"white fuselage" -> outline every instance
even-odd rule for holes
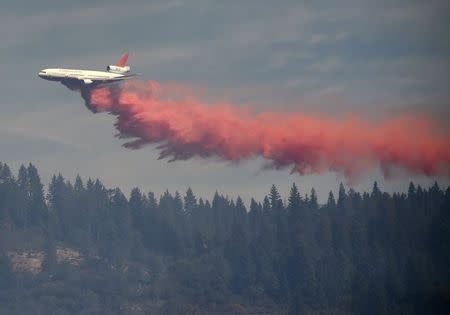
[[[79,69],[50,68],[41,70],[38,75],[42,78],[47,80],[56,81],[79,80],[85,84],[100,83],[118,81],[132,77],[133,75],[117,73],[106,71],[83,70]]]

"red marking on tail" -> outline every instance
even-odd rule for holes
[[[127,53],[129,52],[125,52],[118,60],[115,65],[120,67],[124,67],[125,66],[128,59],[129,54]]]

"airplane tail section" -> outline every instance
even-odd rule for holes
[[[130,67],[125,65],[128,59],[128,52],[125,52],[117,61],[115,64],[116,65],[110,65],[106,67],[107,71],[109,72],[122,74],[130,72]]]
[[[123,67],[125,66],[128,59],[129,54],[127,53],[129,52],[125,52],[117,61],[115,65],[119,67]]]

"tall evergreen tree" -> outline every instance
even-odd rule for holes
[[[195,196],[191,188],[189,187],[184,198],[184,202],[186,213],[191,214],[196,210],[197,206],[197,201]]]
[[[265,195],[263,202],[263,208],[264,212],[269,212],[271,208],[271,205],[268,197],[266,196]]]
[[[371,197],[377,199],[375,200],[379,200],[380,199],[382,194],[381,193],[380,189],[379,189],[377,181],[375,181],[373,185],[371,196]]]
[[[31,224],[40,225],[42,226],[43,222],[47,219],[47,209],[44,196],[43,186],[41,182],[40,177],[37,170],[35,166],[30,163],[27,169],[28,176],[30,188],[30,217],[29,219]]]
[[[414,200],[416,191],[415,185],[411,182],[409,183],[408,192],[408,199],[410,200]]]
[[[283,206],[282,202],[281,197],[275,185],[272,185],[269,196],[271,209],[274,210],[282,210]]]
[[[312,188],[311,190],[310,203],[309,201],[310,208],[314,210],[318,209],[319,205],[318,204],[318,200],[316,192],[314,188]]]
[[[245,216],[247,213],[247,211],[243,201],[241,197],[239,195],[236,200],[235,208],[236,208],[238,218],[245,218]]]
[[[288,200],[288,208],[292,211],[294,211],[294,209],[299,209],[300,206],[302,201],[301,198],[300,194],[296,185],[294,182],[291,188],[290,193]]]
[[[133,226],[139,229],[140,230],[142,230],[143,226],[144,216],[144,199],[142,194],[139,188],[133,188],[130,195],[129,204]]]
[[[157,199],[155,197],[154,193],[150,191],[148,194],[148,206],[150,210],[155,210],[157,208],[158,204]]]
[[[335,199],[333,194],[331,190],[329,193],[329,194],[327,202],[327,206],[330,208],[334,208],[336,205]]]
[[[183,207],[183,202],[180,193],[177,191],[176,191],[172,201],[173,205],[172,204],[173,208],[177,214],[185,214]]]
[[[343,183],[341,182],[339,186],[338,198],[337,205],[339,209],[344,209],[346,204],[347,196]]]

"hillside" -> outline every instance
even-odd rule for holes
[[[20,168],[15,176],[6,164],[0,163],[0,314],[323,314],[447,314],[450,308],[450,187],[443,190],[436,184],[426,189],[411,183],[407,194],[382,192],[375,182],[371,192],[346,191],[342,184],[336,199],[331,192],[327,204],[319,205],[314,190],[306,194],[294,184],[285,204],[276,187],[272,187],[263,201],[252,200],[248,209],[239,197],[234,200],[217,193],[211,201],[197,198],[191,188],[184,194],[167,192],[157,198],[152,192],[143,192],[136,188],[128,198],[118,189],[108,189],[98,180],[89,180],[85,183],[78,177],[73,184],[60,175],[55,176],[45,191],[34,165]]]

